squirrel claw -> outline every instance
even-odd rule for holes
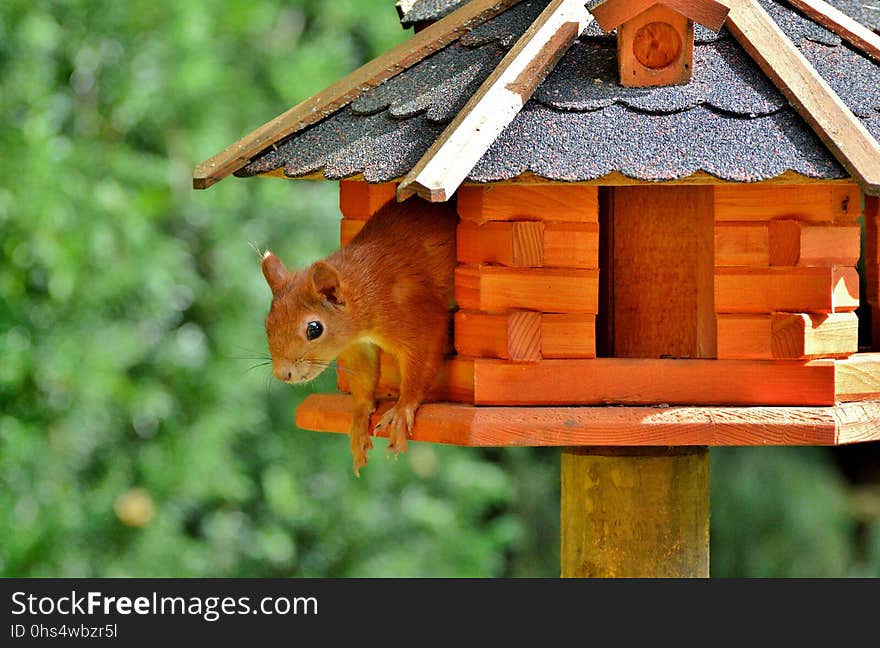
[[[399,402],[382,416],[375,429],[387,428],[389,440],[386,455],[389,456],[393,452],[396,459],[401,452],[405,452],[407,448],[407,439],[412,437],[412,431],[414,420],[415,408],[402,406]]]
[[[353,469],[355,476],[360,477],[359,469],[367,464],[367,452],[373,448],[371,437],[367,434],[364,433],[352,434],[351,449],[353,457]]]
[[[366,450],[364,450],[360,453],[354,452],[353,466],[353,470],[356,477],[360,477],[360,469],[366,465],[367,461]]]

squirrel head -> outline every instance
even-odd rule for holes
[[[268,251],[262,257],[262,271],[274,297],[266,321],[266,328],[274,375],[281,381],[295,383],[307,382],[318,376],[354,338],[355,331],[351,328],[349,307],[344,282],[337,269],[326,261],[318,261],[300,272],[289,272],[278,257]]]

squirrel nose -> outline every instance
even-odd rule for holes
[[[291,366],[288,364],[281,364],[273,367],[273,372],[276,378],[280,381],[285,382],[289,382],[292,378],[293,374],[292,373]]]

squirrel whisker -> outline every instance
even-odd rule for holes
[[[255,364],[246,369],[244,373],[248,373],[250,371],[259,367],[268,366],[266,365],[271,365],[271,360],[267,361],[266,361]]]

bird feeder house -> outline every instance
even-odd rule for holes
[[[567,576],[708,576],[709,447],[729,445],[833,445],[880,439],[880,212],[880,37],[866,25],[822,2],[715,1],[551,0],[400,1],[403,23],[419,27],[409,40],[268,123],[195,169],[194,185],[203,189],[228,175],[339,180],[342,245],[388,201],[449,201],[459,212],[453,348],[431,396],[415,417],[414,440],[471,446],[561,446],[562,454],[562,575]],[[342,373],[339,394],[310,395],[299,407],[296,423],[306,429],[345,433],[351,416]],[[379,396],[393,395],[399,377],[392,361],[383,362]]]

